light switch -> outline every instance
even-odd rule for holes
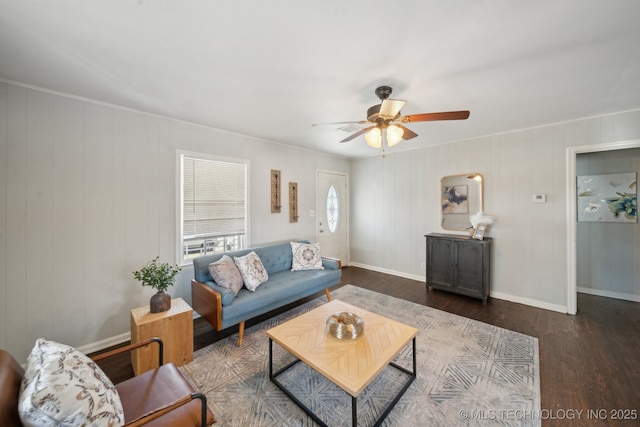
[[[546,194],[542,193],[543,194],[534,194],[532,197],[532,202],[535,203],[546,203]]]

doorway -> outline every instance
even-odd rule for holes
[[[567,310],[568,314],[577,314],[577,215],[576,200],[577,196],[576,179],[576,162],[578,154],[607,151],[640,147],[640,140],[633,140],[611,143],[607,143],[584,146],[571,147],[567,148],[567,175],[566,179],[567,191],[567,259],[568,263],[567,270]]]
[[[346,173],[318,170],[316,178],[317,195],[316,206],[317,217],[316,229],[322,257],[323,256],[341,259],[343,267],[348,265],[349,228],[348,189],[348,177]]]

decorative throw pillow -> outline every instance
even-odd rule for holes
[[[320,255],[320,248],[319,243],[309,244],[294,242],[290,242],[292,253],[292,271],[303,270],[324,269]]]
[[[236,295],[243,285],[243,278],[234,261],[227,255],[223,255],[218,261],[209,264],[208,267],[209,272],[213,280],[220,286],[230,290]]]
[[[260,259],[256,253],[253,251],[246,255],[241,257],[234,257],[234,261],[238,268],[242,276],[246,288],[250,291],[254,292],[260,284],[264,283],[268,279],[268,275]]]
[[[94,361],[73,348],[56,342],[38,338],[27,360],[27,365],[20,392],[18,408],[21,420],[25,426],[118,426],[124,424],[124,415],[122,405],[116,388]]]

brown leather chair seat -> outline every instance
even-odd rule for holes
[[[13,358],[11,354],[1,349],[0,350],[0,425],[7,427],[23,427],[18,412],[18,401],[21,384],[24,374],[24,370],[17,361]]]
[[[146,425],[151,426],[166,426],[203,427],[212,425],[217,421],[206,405],[206,397],[196,390],[173,363],[168,363],[115,385],[121,400],[124,412],[126,426]],[[0,427],[23,427],[18,411],[18,402],[21,384],[24,374],[24,370],[11,354],[0,349]],[[92,357],[96,361],[151,344],[158,341],[162,353],[162,345],[159,339],[153,338]]]

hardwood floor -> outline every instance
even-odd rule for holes
[[[578,294],[578,314],[573,316],[490,298],[486,306],[479,300],[435,290],[428,292],[424,283],[354,267],[343,268],[343,284],[350,284],[463,316],[539,338],[541,394],[543,425],[600,425],[607,426],[640,425],[640,307],[638,303],[582,294]],[[217,333],[204,319],[195,319],[194,324],[194,348],[199,349],[231,334],[237,333],[237,327]],[[119,357],[100,365],[115,383],[134,376],[128,357]],[[247,327],[264,320],[264,316],[247,323]],[[627,421],[616,420],[616,418],[635,418]]]

